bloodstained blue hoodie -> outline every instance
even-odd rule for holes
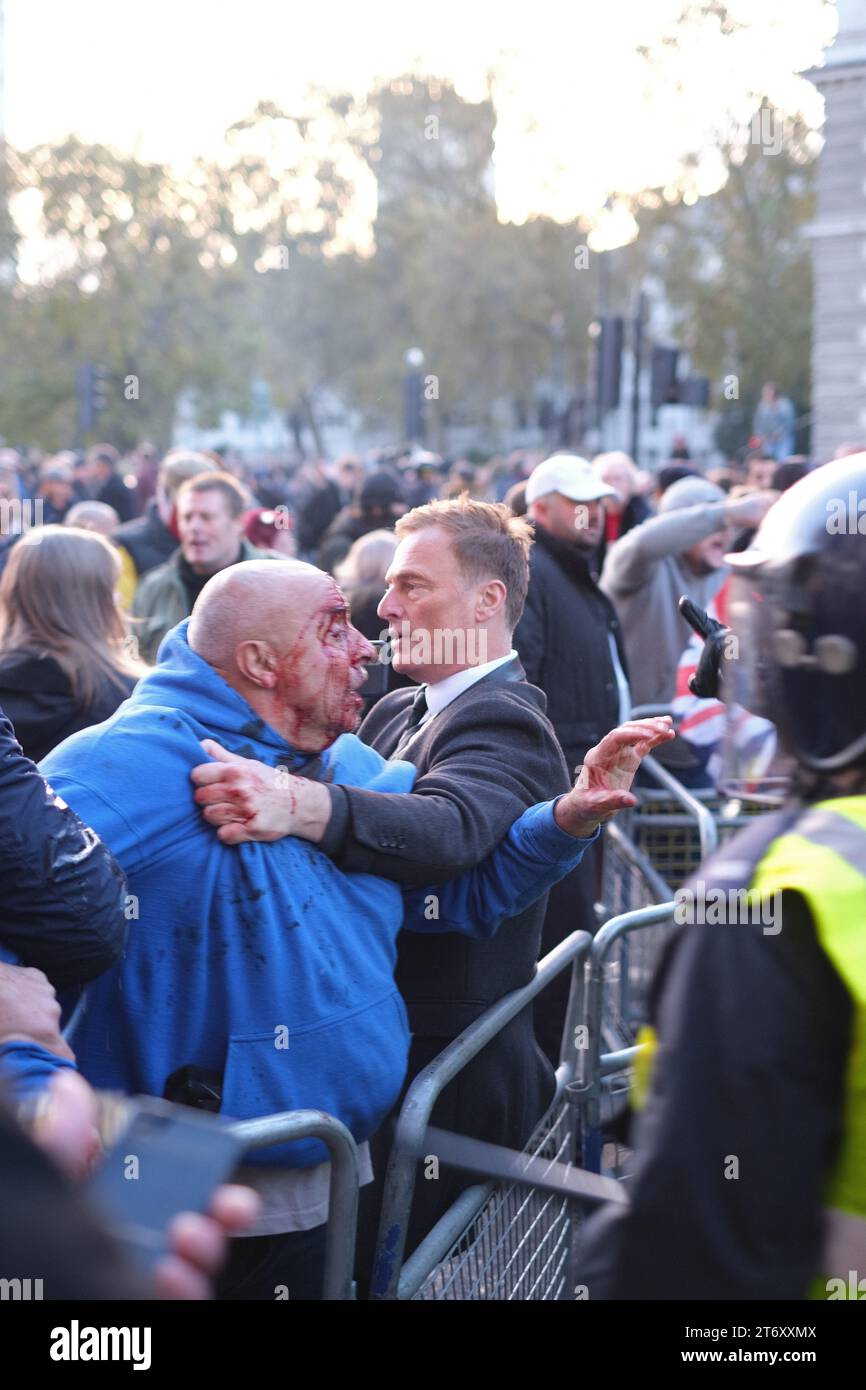
[[[222,845],[193,800],[190,770],[205,759],[200,740],[213,737],[230,751],[323,780],[390,792],[410,792],[416,768],[400,760],[387,762],[353,735],[344,735],[319,756],[297,753],[187,644],[187,619],[163,639],[158,663],[108,721],[71,736],[39,765],[56,792],[102,837],[127,875],[131,907],[127,947],[121,962],[89,986],[86,1010],[72,1040],[80,1069],[95,1087],[162,1095],[168,1076],[187,1064],[222,1074],[222,1112],[239,1119],[304,1108],[322,1109],[342,1119],[359,1143],[372,1135],[396,1100],[405,1075],[409,1038],[405,1007],[393,981],[397,934],[404,920],[404,898],[398,885],[379,877],[343,872],[313,845],[291,837],[269,844]],[[551,802],[528,809],[485,863],[436,890],[441,918],[427,923],[424,889],[408,893],[405,904],[413,929],[491,935],[500,921],[534,901],[579,861],[586,846],[555,827]],[[269,1165],[306,1167],[328,1159],[319,1140],[303,1140],[249,1154],[248,1161]]]

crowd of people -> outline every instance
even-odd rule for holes
[[[123,459],[108,443],[50,457],[0,450],[0,780],[2,788],[0,963],[0,1161],[6,1169],[0,1228],[21,1268],[54,1269],[53,1297],[148,1296],[139,1278],[43,1151],[77,1174],[99,1161],[94,1090],[154,1096],[241,1119],[308,1107],[344,1121],[358,1143],[362,1188],[357,1277],[367,1287],[394,1114],[411,1079],[493,1003],[531,978],[537,959],[578,927],[594,932],[602,823],[636,801],[630,788],[650,750],[689,788],[714,786],[723,731],[719,693],[695,693],[701,646],[677,605],[684,595],[724,625],[731,569],[782,494],[822,469],[759,448],[744,464],[707,472],[683,454],[649,475],[624,454],[519,453],[477,464],[409,451],[254,469],[231,456],[143,445]],[[161,1292],[197,1297],[210,1277],[227,1299],[320,1296],[331,1172],[324,1144],[311,1137],[253,1155],[161,1271]],[[432,1119],[443,1128],[515,1149],[524,1145],[552,1099],[566,1008],[565,981],[513,1020],[443,1094]],[[465,1184],[447,1175],[418,1189],[408,1241],[414,1249]],[[95,1252],[84,1273],[48,1215],[67,1204],[77,1237]],[[773,720],[745,710],[747,738],[775,750]],[[88,1001],[67,1041],[59,1029],[86,985]],[[380,690],[364,697],[371,665],[386,667]]]

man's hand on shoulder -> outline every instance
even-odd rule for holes
[[[593,834],[597,825],[611,819],[615,814],[636,804],[636,798],[629,789],[642,759],[658,745],[670,741],[675,737],[670,716],[629,721],[615,728],[587,753],[574,787],[557,801],[554,808],[554,818],[559,828],[578,838],[587,838]]]
[[[196,787],[195,798],[206,820],[216,829],[223,844],[234,845],[249,841],[270,842],[292,835],[317,843],[323,836],[331,814],[331,801],[325,786],[293,775],[283,767],[274,767],[229,752],[213,740],[202,740],[202,746],[213,761],[199,765],[192,770],[191,777]]]

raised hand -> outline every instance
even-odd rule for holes
[[[554,817],[560,828],[577,837],[586,837],[593,833],[597,825],[611,819],[615,814],[636,804],[636,798],[629,790],[643,757],[659,745],[671,741],[675,736],[670,715],[652,718],[628,721],[614,729],[587,753],[574,787],[556,803]]]

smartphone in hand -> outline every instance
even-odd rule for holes
[[[167,1228],[173,1217],[183,1211],[205,1213],[215,1188],[230,1178],[244,1149],[243,1141],[233,1137],[229,1121],[222,1117],[150,1097],[137,1097],[131,1104],[131,1119],[90,1181],[87,1188],[93,1206],[140,1271],[147,1274],[168,1251]]]

